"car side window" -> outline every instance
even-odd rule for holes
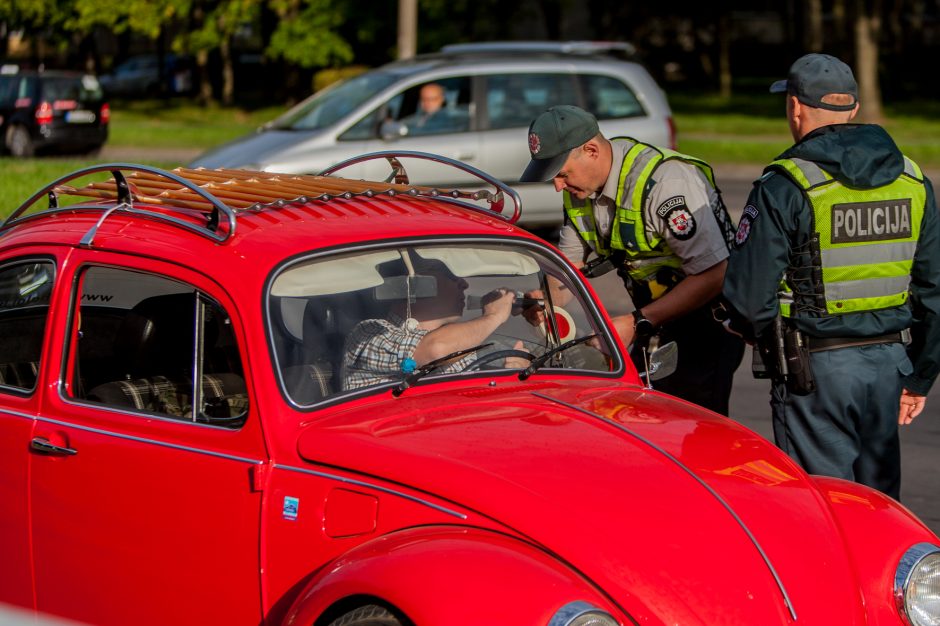
[[[54,265],[49,261],[27,261],[0,266],[0,390],[32,391],[36,386],[54,276]]]
[[[232,428],[239,428],[247,418],[248,400],[243,370],[231,320],[221,305],[191,286],[155,275],[105,267],[92,267],[84,271],[81,281],[80,299],[73,324],[77,328],[72,390],[76,399],[99,403],[127,410],[156,414],[181,420]],[[195,386],[193,380],[201,380],[201,385]]]
[[[12,106],[16,98],[17,90],[19,82],[19,77],[11,76],[0,76],[0,106],[7,107]]]
[[[411,88],[403,92],[401,105],[397,112],[393,111],[392,121],[399,122],[403,127],[402,134],[408,136],[442,134],[469,131],[471,124],[471,81],[469,76],[445,78],[426,82]]]
[[[630,87],[614,77],[598,75],[583,75],[581,78],[586,99],[587,108],[600,120],[608,119],[636,117],[646,115],[645,110],[633,91]]]
[[[404,95],[399,93],[372,111],[338,137],[338,141],[357,141],[373,139],[378,137],[381,124],[386,120],[396,119],[399,115]]]
[[[486,100],[487,108],[487,124],[489,129],[500,129],[520,127],[528,127],[532,120],[549,107],[562,104],[581,105],[575,76],[571,74],[516,74],[494,75],[487,78]]]

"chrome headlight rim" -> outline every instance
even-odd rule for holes
[[[552,617],[547,626],[573,626],[577,624],[581,618],[590,617],[598,618],[611,626],[620,626],[620,622],[603,609],[584,601],[578,601],[571,602],[561,607]]]
[[[911,619],[907,609],[907,590],[914,572],[924,559],[932,555],[940,555],[940,546],[924,542],[916,544],[907,550],[899,562],[896,570],[894,584],[894,593],[897,610],[906,626],[916,626]]]

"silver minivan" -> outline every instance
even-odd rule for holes
[[[641,64],[621,58],[631,53],[629,44],[604,42],[497,42],[446,46],[439,52],[388,64],[318,92],[253,133],[203,154],[191,166],[241,168],[290,173],[318,173],[351,157],[377,151],[426,151],[469,164],[513,186],[522,198],[521,223],[530,228],[559,226],[562,218],[561,201],[550,183],[522,184],[518,180],[529,159],[526,132],[531,121],[546,108],[559,104],[574,104],[592,112],[598,118],[601,131],[608,137],[629,136],[664,147],[675,147],[675,132],[670,109],[663,92]],[[413,184],[445,187],[467,182],[453,176],[453,169],[425,160],[401,160]],[[391,171],[385,161],[366,161],[342,170],[343,177],[382,180]],[[423,123],[422,100],[433,91],[441,106],[434,123]]]

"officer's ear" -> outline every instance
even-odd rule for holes
[[[593,138],[584,143],[580,148],[582,155],[593,159],[599,158],[600,148],[597,138]]]

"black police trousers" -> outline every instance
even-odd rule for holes
[[[902,343],[848,347],[811,353],[811,362],[817,390],[805,397],[789,394],[784,383],[774,382],[771,399],[775,443],[809,473],[841,478],[870,486],[896,499],[900,499],[901,470],[898,419],[903,379],[914,370]]]
[[[729,402],[734,374],[742,360],[745,346],[741,338],[728,332],[712,317],[710,304],[696,310],[678,320],[665,324],[659,331],[659,346],[674,340],[678,347],[678,366],[675,372],[668,377],[653,382],[653,389],[676,396],[726,416],[729,412]],[[635,343],[630,355],[641,374],[644,370],[642,348]]]

